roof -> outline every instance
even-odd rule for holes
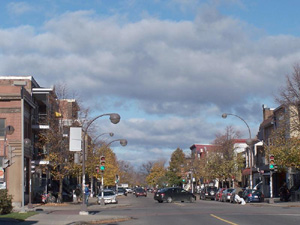
[[[196,151],[199,152],[203,152],[212,150],[216,148],[217,146],[218,145],[208,144],[194,144],[189,148],[192,150],[194,150],[196,147]]]

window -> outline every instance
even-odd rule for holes
[[[1,119],[0,117],[0,136],[4,136],[5,134],[5,119]]]

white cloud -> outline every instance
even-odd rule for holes
[[[7,6],[7,10],[12,14],[20,16],[21,15],[29,12],[35,9],[32,6],[25,2],[10,2]]]
[[[38,82],[45,86],[49,86],[59,81],[64,81],[74,90],[79,90],[88,105],[98,109],[110,109],[127,112],[131,102],[135,103],[133,107],[142,112],[146,117],[141,119],[132,114],[132,119],[123,121],[116,127],[105,126],[127,138],[132,149],[141,149],[143,154],[152,154],[160,150],[182,148],[186,149],[195,142],[211,143],[220,126],[216,119],[223,111],[234,112],[252,119],[259,123],[261,119],[261,104],[265,103],[284,81],[284,75],[288,74],[300,56],[299,38],[291,36],[252,36],[251,27],[241,21],[221,15],[218,11],[204,7],[194,21],[170,21],[149,18],[134,22],[121,22],[117,16],[104,19],[99,17],[94,11],[81,11],[65,13],[46,22],[41,29],[29,26],[22,26],[9,29],[0,29],[0,73],[7,75],[33,75]],[[148,120],[146,114],[164,117],[160,119]]]

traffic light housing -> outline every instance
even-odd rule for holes
[[[103,171],[105,170],[105,156],[100,156],[100,170]]]
[[[269,168],[270,170],[274,170],[275,168],[275,164],[274,155],[269,155]]]
[[[99,166],[96,166],[95,169],[96,173],[98,174],[100,170]]]

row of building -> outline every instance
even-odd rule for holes
[[[234,149],[237,154],[242,154],[245,158],[245,167],[241,172],[239,176],[233,179],[243,187],[258,187],[264,194],[266,198],[273,197],[278,197],[280,188],[285,182],[290,189],[298,190],[300,187],[300,172],[298,169],[291,167],[276,171],[269,169],[269,158],[268,145],[270,140],[270,136],[273,130],[277,129],[284,118],[283,115],[290,112],[283,105],[275,109],[268,108],[263,105],[262,108],[263,113],[263,118],[259,128],[259,132],[254,140],[251,144],[247,143],[248,140],[244,139],[234,140]],[[201,160],[205,158],[204,156],[214,149],[215,145],[199,144],[193,144],[190,148],[192,158]],[[293,123],[292,118],[291,121],[285,121],[285,123]],[[293,134],[287,134],[287,138],[291,136]],[[218,185],[218,181],[213,184]],[[272,197],[271,195],[271,189],[272,190]]]
[[[32,76],[0,76],[0,188],[8,190],[9,194],[13,196],[13,206],[24,206],[24,204],[31,204],[43,192],[47,190],[49,179],[49,171],[46,169],[50,162],[45,160],[49,146],[45,145],[44,146],[38,145],[39,137],[40,132],[50,129],[53,122],[53,115],[57,115],[57,120],[54,119],[61,129],[64,137],[68,138],[69,127],[76,125],[78,126],[78,114],[79,108],[75,99],[58,99],[54,87],[41,87]]]

